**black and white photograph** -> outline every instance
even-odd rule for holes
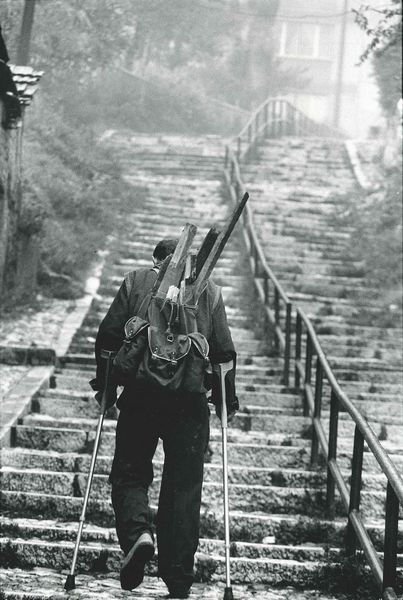
[[[0,0],[0,600],[403,600],[403,429],[402,8],[401,0]]]

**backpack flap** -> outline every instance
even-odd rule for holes
[[[134,316],[129,319],[126,323],[124,327],[125,335],[125,341],[131,340],[142,331],[146,329],[149,325],[149,322],[142,318],[138,316]]]
[[[188,334],[189,339],[190,338],[191,342],[200,355],[205,359],[208,359],[209,351],[209,345],[207,340],[204,335],[198,332]]]
[[[163,331],[153,326],[149,326],[148,335],[149,346],[152,358],[161,360],[175,365],[188,354],[191,346],[191,341],[188,335],[184,334],[176,334],[171,332]]]

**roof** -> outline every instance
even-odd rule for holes
[[[31,67],[27,66],[9,65],[12,72],[14,81],[18,92],[20,103],[25,106],[29,105],[32,101],[33,96],[38,88],[39,82],[44,72],[42,71],[36,71]]]

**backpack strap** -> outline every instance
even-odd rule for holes
[[[212,306],[212,311],[213,313],[218,304],[220,298],[221,292],[221,287],[216,285],[213,301]]]
[[[151,272],[155,272],[154,269],[143,269],[145,270],[136,271],[128,273],[125,278],[126,282],[127,292],[130,297],[138,291],[140,292],[145,289],[146,291],[144,296],[141,300],[139,307],[136,309],[137,300],[132,308],[133,312],[133,316],[138,316],[145,319],[152,294],[154,289],[155,283],[158,279],[158,274],[155,281],[150,282],[149,278]]]

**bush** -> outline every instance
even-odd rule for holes
[[[151,68],[146,81],[126,74],[121,71],[105,71],[96,77],[74,95],[65,94],[64,103],[69,113],[75,115],[82,123],[89,120],[97,124],[98,128],[105,127],[106,122],[109,127],[126,128],[141,132],[160,132],[181,134],[214,134],[221,133],[228,134],[234,131],[235,123],[219,105],[211,103],[202,90],[192,79],[191,74],[187,78],[174,76],[171,72],[165,73],[161,69],[153,73]],[[239,119],[236,123],[237,130],[242,126]]]
[[[82,293],[82,285],[98,250],[105,247],[107,238],[115,229],[122,213],[133,210],[133,187],[124,181],[112,154],[98,145],[96,137],[91,128],[70,119],[63,118],[61,109],[51,105],[49,99],[43,96],[38,97],[29,112],[24,143],[24,199],[22,224],[31,229],[34,225],[40,237],[40,262],[39,282],[43,291],[59,297],[73,297]],[[141,200],[141,194],[135,193],[136,198]]]
[[[378,191],[367,198],[359,195],[353,200],[350,195],[345,198],[341,197],[339,205],[343,214],[340,219],[354,228],[350,238],[350,245],[347,251],[349,257],[362,262],[368,286],[377,290],[378,297],[384,305],[383,315],[376,324],[380,326],[400,326],[402,310],[402,219],[401,186],[402,168],[396,168],[385,173],[382,183]]]

